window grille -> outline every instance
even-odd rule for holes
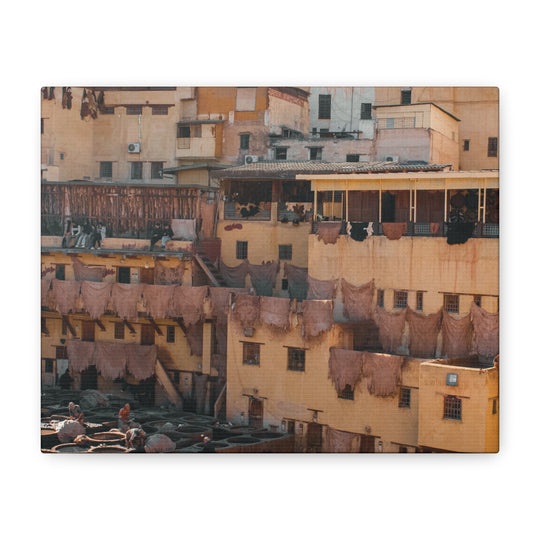
[[[171,325],[167,326],[166,342],[169,343],[174,343],[175,341],[175,327]]]
[[[243,345],[243,364],[248,365],[255,365],[260,366],[260,344],[256,343],[252,343],[244,342]]]
[[[249,149],[250,134],[241,134],[240,137],[240,149]]]
[[[154,179],[162,178],[163,162],[152,162],[151,165],[151,178]]]
[[[408,292],[406,291],[394,291],[394,308],[404,309],[407,307],[408,303]]]
[[[131,179],[142,179],[142,162],[131,162]]]
[[[275,159],[278,160],[286,160],[287,158],[287,148],[283,147],[276,147],[275,150]]]
[[[294,371],[298,371],[305,372],[305,350],[296,348],[288,348],[288,370]]]
[[[377,292],[377,306],[383,308],[384,308],[384,289],[378,289]]]
[[[331,95],[319,95],[319,112],[318,119],[331,119]]]
[[[115,322],[114,334],[114,338],[122,340],[125,336],[125,330],[124,323],[122,322]]]
[[[459,313],[459,295],[453,294],[444,294],[444,308],[446,312],[451,313]]]
[[[248,242],[246,241],[237,241],[236,244],[236,258],[239,259],[247,259],[248,257]]]
[[[488,157],[497,157],[498,153],[498,138],[496,137],[489,137],[488,140]]]
[[[419,311],[423,311],[423,292],[421,291],[417,291],[416,296],[416,310]]]
[[[400,387],[399,402],[399,408],[410,408],[410,403],[411,393],[410,388],[406,388],[402,387],[401,389]]]
[[[279,259],[282,260],[292,260],[292,245],[279,245]]]
[[[166,105],[152,105],[151,107],[152,111],[152,115],[168,115],[168,106]]]
[[[353,400],[354,400],[354,390],[350,385],[346,385],[343,390],[339,393],[338,394],[338,398],[342,399]]]
[[[349,162],[359,162],[360,160],[360,154],[347,154],[346,157],[346,161]]]
[[[112,178],[112,162],[110,161],[102,161],[104,162],[100,162],[100,177],[105,178]]]
[[[126,108],[126,115],[138,115],[142,114],[142,106],[140,105],[127,105]]]
[[[444,399],[444,413],[443,418],[445,419],[462,420],[462,401],[461,399],[451,395],[447,395]]]
[[[372,119],[372,104],[370,103],[362,103],[361,106],[361,119]]]
[[[401,103],[402,105],[406,105],[411,104],[412,92],[411,90],[402,90],[401,93]]]

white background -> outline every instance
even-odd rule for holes
[[[443,3],[415,1],[348,2],[280,1],[261,3],[243,1],[199,2],[71,2],[4,3],[0,36],[2,48],[1,123],[2,149],[2,323],[1,456],[2,528],[6,538],[150,538],[164,534],[184,538],[396,538],[530,538],[536,535],[539,433],[538,410],[537,296],[538,196],[538,28],[532,2],[458,1]],[[271,85],[297,86],[378,85],[500,86],[501,109],[500,153],[501,157],[501,452],[497,455],[258,455],[57,456],[39,453],[39,179],[40,86],[129,85]]]

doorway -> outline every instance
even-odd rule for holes
[[[259,429],[263,429],[263,416],[264,412],[263,409],[264,407],[262,399],[250,398],[249,407],[249,414],[248,423],[249,427]]]
[[[96,366],[92,365],[85,370],[81,372],[81,390],[92,389],[97,390],[98,386],[98,376]]]

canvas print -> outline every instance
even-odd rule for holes
[[[96,87],[41,87],[41,450],[47,453],[492,453],[499,449],[499,92],[495,87],[421,87],[407,85],[391,87]]]

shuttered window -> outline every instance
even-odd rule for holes
[[[319,97],[319,112],[318,119],[331,119],[331,95],[325,95],[321,94]]]

